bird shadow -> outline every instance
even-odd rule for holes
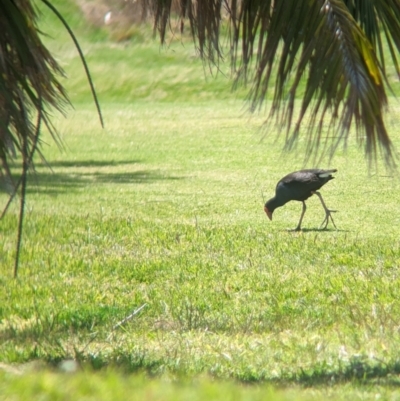
[[[290,229],[292,230],[285,230],[286,232],[291,233],[298,233],[305,232],[303,233],[312,232],[348,232],[349,230],[340,229],[332,228],[304,228],[300,230]]]

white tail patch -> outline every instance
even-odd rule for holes
[[[321,173],[317,175],[321,178],[325,178],[330,176],[332,174],[329,172],[325,173]]]

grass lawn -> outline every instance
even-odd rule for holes
[[[48,42],[71,78],[65,82],[75,107],[66,118],[55,115],[54,120],[65,148],[60,150],[44,132],[42,148],[51,169],[40,159],[36,159],[36,173],[30,176],[19,279],[12,278],[18,211],[16,202],[0,224],[0,395],[17,400],[43,399],[62,400],[71,398],[131,400],[230,399],[234,400],[351,399],[400,399],[400,304],[397,297],[400,292],[400,182],[381,167],[370,176],[362,153],[351,139],[346,154],[340,150],[329,165],[327,161],[319,167],[337,167],[336,178],[321,190],[328,207],[339,210],[334,217],[338,229],[318,230],[324,214],[318,199],[310,198],[301,233],[291,232],[298,222],[302,204],[293,202],[275,211],[273,223],[263,213],[263,203],[272,196],[277,181],[286,173],[303,167],[302,150],[305,143],[300,140],[298,153],[281,154],[282,142],[275,142],[276,127],[260,128],[265,115],[248,116],[241,98],[245,91],[232,96],[225,76],[205,79],[201,62],[191,56],[193,49],[178,42],[163,50],[148,38],[128,44],[113,44],[99,31],[81,40],[98,90],[107,128],[101,130],[77,57],[66,38]],[[386,124],[396,144],[400,148],[400,109],[394,100]],[[75,374],[65,373],[72,359],[79,368]],[[81,34],[86,28],[77,20],[74,26]],[[56,32],[56,24],[49,19],[48,30]],[[0,194],[1,205],[8,196]]]

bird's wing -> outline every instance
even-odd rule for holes
[[[277,186],[277,193],[281,193],[281,196],[292,200],[305,200],[311,196],[313,191],[318,190],[321,186],[318,175],[311,171],[301,171],[292,173],[285,177],[281,179]]]
[[[318,182],[319,179],[318,170],[301,170],[303,171],[299,171],[289,174],[283,178],[282,178],[280,182],[284,183],[285,185],[290,187],[293,186],[306,186],[313,183]]]

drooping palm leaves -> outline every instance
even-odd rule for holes
[[[36,24],[37,17],[30,0],[1,0],[0,5],[0,26],[2,27],[0,35],[0,177],[10,191],[10,202],[21,186],[21,197],[17,247],[14,271],[14,276],[17,276],[23,221],[28,170],[32,165],[34,153],[39,151],[40,129],[43,124],[47,127],[51,135],[57,142],[57,136],[48,115],[49,108],[55,108],[61,111],[68,101],[67,96],[57,78],[64,73],[40,40],[38,28]],[[14,159],[17,153],[21,156],[21,172],[17,180],[11,175],[10,159]],[[57,13],[46,0],[41,0],[45,3]],[[98,107],[98,103],[92,85],[91,86]],[[3,216],[8,207],[9,201],[3,212]]]
[[[21,170],[21,178],[17,181],[21,186],[21,201],[17,250],[15,261],[14,277],[17,273],[24,211],[27,171],[32,161],[33,154],[38,148],[40,126],[43,121],[55,138],[55,133],[48,118],[47,107],[51,106],[61,110],[67,99],[66,95],[56,77],[63,73],[46,48],[41,43],[35,23],[36,15],[29,1],[17,0],[3,0],[0,4],[0,25],[2,29],[0,36],[0,102],[1,106],[0,127],[0,158],[3,178],[11,187],[11,192],[15,191],[17,183],[11,175],[10,159],[17,151],[21,156],[22,161]],[[37,125],[31,121],[37,114]]]
[[[387,84],[384,42],[388,44],[392,61],[399,75],[397,55],[400,50],[400,0],[224,0],[205,0],[189,1],[181,0],[181,18],[188,16],[191,28],[201,54],[215,59],[224,54],[220,43],[221,15],[227,15],[230,32],[230,54],[237,82],[251,82],[250,97],[252,108],[257,108],[265,99],[268,92],[273,95],[270,117],[275,117],[286,135],[286,147],[291,149],[302,134],[306,137],[309,144],[306,157],[324,154],[328,151],[332,155],[340,143],[346,143],[351,127],[355,122],[358,142],[364,145],[366,154],[371,162],[381,150],[385,161],[390,168],[395,166],[395,153],[384,123],[383,116],[387,100],[385,88]],[[168,23],[167,17],[171,1],[157,1],[156,24],[163,39]],[[300,113],[295,115],[295,99],[300,99]],[[305,91],[301,93],[305,77],[306,83]]]

